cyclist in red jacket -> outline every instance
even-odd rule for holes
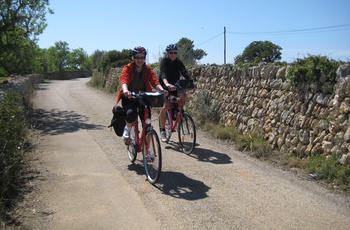
[[[137,104],[131,99],[131,92],[147,91],[151,92],[153,88],[159,91],[163,91],[165,96],[168,96],[168,91],[164,90],[151,67],[145,64],[147,52],[145,48],[140,46],[134,48],[132,54],[132,62],[124,66],[124,67],[120,76],[120,81],[121,89],[118,93],[116,99],[116,105],[122,98],[122,106],[126,114],[126,125],[122,136],[124,140],[129,138],[132,125],[136,120],[138,115],[137,108]]]

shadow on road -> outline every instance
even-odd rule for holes
[[[76,113],[75,111],[61,111],[54,109],[49,111],[41,109],[34,110],[32,121],[35,129],[40,130],[45,134],[53,135],[57,135],[65,133],[70,133],[75,132],[82,129],[85,130],[92,130],[103,129],[106,127],[101,125],[96,125],[87,123],[88,119],[87,117]]]
[[[217,164],[228,164],[233,163],[228,155],[214,151],[207,149],[200,148],[196,147],[193,152],[193,153],[188,156],[190,156],[200,161],[212,163]]]
[[[193,153],[189,154],[189,156],[203,162],[207,162],[215,164],[228,164],[233,163],[228,155],[210,150],[208,149],[198,148],[199,144],[197,143]],[[173,141],[169,141],[165,147],[165,149],[169,149],[182,153],[181,149],[178,143]]]
[[[159,181],[156,186],[160,190],[165,194],[173,197],[178,198],[189,200],[195,200],[202,199],[208,197],[207,192],[209,191],[210,187],[206,185],[201,181],[195,180],[188,177],[182,173],[165,171],[166,172],[162,172],[161,177]]]
[[[208,197],[207,193],[210,188],[201,181],[195,180],[190,178],[186,176],[182,173],[176,172],[162,171],[161,174],[160,179],[155,186],[157,188],[161,191],[166,195],[173,196],[171,197],[189,200],[195,200],[202,199]],[[144,168],[141,164],[130,164],[127,169],[134,171],[139,175],[145,176]]]

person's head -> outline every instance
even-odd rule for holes
[[[171,60],[175,60],[177,57],[177,52],[178,48],[176,44],[171,44],[166,47],[166,51],[168,56]]]
[[[142,66],[144,63],[146,58],[147,52],[145,48],[140,46],[136,47],[135,47],[132,52],[132,58],[134,62],[135,62],[137,66]]]

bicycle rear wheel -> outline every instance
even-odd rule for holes
[[[130,131],[130,137],[129,142],[127,146],[127,151],[128,157],[130,161],[130,162],[134,163],[136,159],[137,155],[136,135],[136,127],[133,125]]]
[[[158,135],[154,129],[152,129],[146,132],[146,142],[144,143],[143,150],[143,156],[144,164],[147,180],[152,184],[154,184],[159,180],[161,172],[162,162],[162,158],[161,147]]]
[[[193,119],[189,114],[185,113],[183,113],[179,121],[178,128],[178,136],[181,149],[185,154],[188,154],[192,153],[195,147],[196,141],[196,130],[195,125]]]

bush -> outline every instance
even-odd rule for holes
[[[4,100],[0,104],[0,157],[0,214],[2,216],[5,209],[10,206],[14,198],[18,195],[21,182],[21,173],[24,166],[24,153],[23,149],[27,142],[26,138],[27,134],[26,110],[18,92],[9,92],[4,94]]]
[[[219,104],[218,100],[212,98],[209,91],[207,91],[203,90],[198,93],[194,99],[191,110],[192,115],[196,118],[194,119],[201,124],[203,124],[207,121],[218,122],[220,118],[219,111]]]
[[[319,80],[322,74],[325,74],[326,78],[326,82],[330,83],[335,84],[336,71],[338,67],[341,63],[331,59],[329,59],[325,56],[313,56],[311,55],[302,59],[298,59],[290,65],[288,69],[287,78],[291,81],[292,85],[296,85],[299,83],[307,83],[314,82]]]

